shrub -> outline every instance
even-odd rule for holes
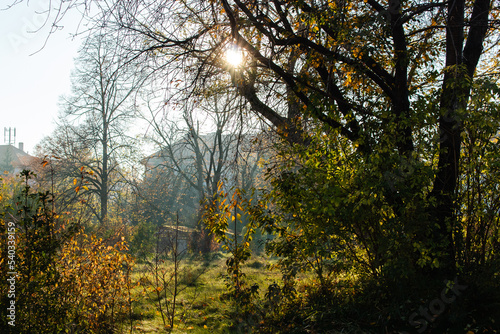
[[[124,313],[127,302],[125,289],[130,286],[128,272],[134,261],[125,252],[127,248],[123,239],[118,242],[109,242],[94,235],[86,235],[78,222],[55,213],[51,195],[47,192],[34,192],[30,185],[33,174],[25,170],[21,174],[24,180],[17,194],[2,193],[4,207],[0,216],[0,250],[2,254],[0,261],[2,277],[11,277],[13,284],[3,279],[0,283],[0,308],[5,309],[15,302],[15,317],[12,323],[8,324],[6,316],[0,319],[0,332],[25,333],[56,333],[77,330],[87,333],[96,333],[111,332],[119,315]]]

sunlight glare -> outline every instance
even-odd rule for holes
[[[243,56],[241,51],[235,46],[233,46],[226,51],[226,61],[233,67],[237,67],[241,65],[243,61]]]

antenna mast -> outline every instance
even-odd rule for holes
[[[4,144],[11,145],[15,145],[16,139],[16,128],[14,128],[8,127],[10,128],[4,127]],[[7,132],[8,134],[8,142],[7,139]]]

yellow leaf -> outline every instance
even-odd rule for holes
[[[78,181],[76,177],[73,181],[73,184],[76,185]]]
[[[87,186],[83,186],[83,190],[84,189],[88,191],[89,190]]]
[[[78,185],[75,189],[75,192],[79,192],[80,188]]]

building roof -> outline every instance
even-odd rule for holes
[[[195,153],[191,143],[192,139],[189,139],[189,135],[186,136],[175,142],[170,147],[170,149],[164,148],[144,158],[140,162],[147,168],[152,168],[157,167],[174,158],[184,164],[193,164],[191,159],[195,159]],[[237,145],[237,135],[223,133],[221,137],[225,152],[224,153],[226,156],[229,152],[229,156],[236,154],[236,148],[241,149],[244,145],[246,150],[249,150],[250,142],[255,136],[246,134],[241,138],[245,139]],[[209,150],[215,150],[219,155],[218,149],[214,148],[214,144],[219,145],[215,138],[217,134],[213,132],[206,134],[200,134],[197,138],[201,153],[205,159],[210,154]]]
[[[0,168],[5,171],[12,172],[12,171],[16,172],[30,165],[34,157],[26,153],[20,149],[15,147],[11,145],[0,145]]]

